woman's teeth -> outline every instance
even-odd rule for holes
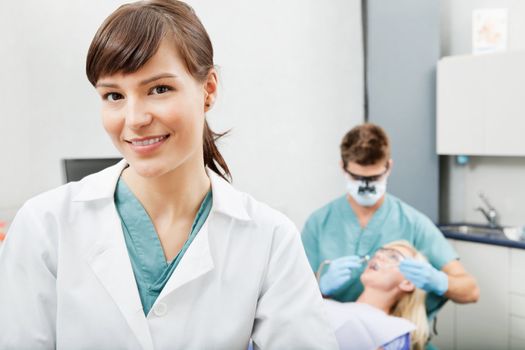
[[[145,146],[153,144],[161,141],[167,137],[168,136],[162,136],[160,137],[154,138],[141,141],[131,141],[131,143],[135,146]]]

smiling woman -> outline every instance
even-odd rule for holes
[[[204,146],[203,157],[206,166],[223,176],[230,176],[229,168],[214,143],[217,137],[223,135],[213,133],[204,118],[204,113],[212,107],[217,93],[217,74],[214,68],[213,57],[213,49],[209,36],[194,12],[183,7],[160,1],[146,5],[140,2],[122,7],[108,18],[97,33],[90,47],[87,58],[86,71],[89,80],[96,87],[103,99],[103,118],[105,127],[118,149],[125,155],[128,150],[120,145],[119,139],[136,147],[128,147],[138,155],[147,155],[158,147],[148,147],[151,140],[163,135],[165,142],[173,134],[155,135],[123,135],[121,125],[126,122],[130,128],[137,127],[147,123],[151,113],[162,110],[160,114],[166,128],[177,125],[180,135],[173,135],[177,140],[171,140],[171,146],[180,149],[179,154],[187,153],[190,144]],[[133,30],[142,26],[148,29],[143,31]],[[186,101],[200,101],[189,105]],[[217,165],[226,173],[220,172]],[[147,107],[155,109],[148,112]]]
[[[103,24],[93,39],[87,58],[87,76],[101,97],[103,126],[124,159],[117,165],[29,200],[17,214],[0,257],[0,280],[7,282],[0,290],[0,348],[39,348],[208,349],[246,349],[251,338],[255,348],[336,349],[336,340],[324,318],[320,293],[310,269],[296,228],[285,216],[232,187],[228,181],[229,169],[214,143],[217,136],[207,125],[206,112],[212,108],[217,94],[217,74],[214,68],[211,42],[199,19],[187,4],[174,0],[134,2],[120,7]]]
[[[202,164],[218,169],[215,162],[205,163],[203,159],[213,159],[213,155],[218,156],[216,160],[229,174],[227,165],[212,141],[213,150],[203,150],[204,139],[202,135],[209,134],[208,138],[214,138],[205,121],[205,112],[211,108],[217,92],[217,75],[212,67],[204,82],[196,80],[185,67],[184,61],[180,58],[174,41],[166,38],[161,40],[155,54],[142,66],[136,72],[125,74],[102,75],[95,85],[102,99],[102,115],[104,127],[117,148],[131,165],[134,170],[144,176],[159,176],[182,167],[202,168]],[[204,152],[211,152],[206,157]]]

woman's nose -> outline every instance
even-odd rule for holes
[[[384,254],[376,253],[374,257],[377,260],[381,262],[387,262],[388,260],[385,256]]]
[[[130,100],[125,112],[126,113],[125,118],[125,122],[128,127],[132,129],[139,129],[150,124],[151,124],[153,118],[151,113],[147,109],[144,104],[139,101],[134,101]]]

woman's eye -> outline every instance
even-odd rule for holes
[[[167,92],[171,90],[172,89],[168,86],[156,86],[151,90],[152,94],[162,94]]]
[[[112,92],[113,93],[108,93],[103,96],[104,100],[112,101],[116,101],[121,99],[124,97],[121,94]]]

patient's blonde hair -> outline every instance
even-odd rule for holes
[[[411,350],[423,350],[428,339],[429,335],[429,329],[425,305],[426,292],[416,287],[413,292],[405,293],[399,301],[394,306],[391,313],[394,316],[404,318],[410,321],[416,325],[416,329],[411,334]],[[411,252],[412,258],[418,261],[427,261],[427,259],[408,242],[403,240],[399,240],[384,245],[384,247],[394,249],[397,247],[402,247]]]

